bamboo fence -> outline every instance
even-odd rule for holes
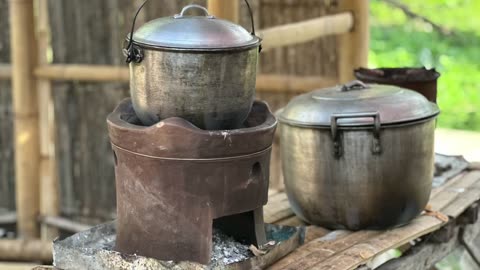
[[[51,258],[51,247],[49,243],[58,233],[55,227],[84,228],[80,225],[56,218],[59,213],[58,180],[56,173],[53,103],[51,97],[51,81],[62,80],[101,82],[112,81],[129,81],[128,68],[112,66],[70,65],[52,65],[47,62],[46,53],[49,47],[49,33],[47,0],[10,0],[12,66],[0,63],[0,79],[12,81],[15,134],[15,163],[16,169],[17,231],[22,240],[0,240],[0,259],[23,260],[43,260]],[[333,78],[288,76],[274,74],[259,74],[257,82],[258,91],[281,92],[301,92],[332,85],[349,80],[353,77],[352,69],[367,65],[369,31],[368,26],[368,0],[339,0],[340,13],[301,22],[278,26],[258,31],[259,36],[263,37],[263,46],[266,51],[290,45],[299,44],[329,35],[337,35],[340,42],[338,52],[340,60],[338,70],[339,78]],[[239,1],[209,0],[207,5],[213,15],[234,21],[239,21]]]

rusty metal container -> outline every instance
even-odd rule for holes
[[[254,212],[251,226],[263,225],[262,207],[266,204],[268,195],[270,153],[277,122],[266,104],[262,102],[255,102],[249,116],[240,129],[232,130],[207,131],[198,128],[186,120],[177,117],[166,119],[152,126],[143,126],[134,111],[131,100],[127,99],[121,103],[108,118],[109,133],[115,156],[115,165],[117,196],[117,235],[116,250],[126,254],[136,254],[162,260],[191,261],[207,264],[209,260],[212,246],[212,224],[214,219]]]
[[[392,85],[413,90],[422,94],[430,101],[436,103],[437,99],[437,82],[440,75],[435,69],[417,68],[388,68],[370,69],[362,68],[355,70],[355,77],[360,80],[366,83],[371,83]]]

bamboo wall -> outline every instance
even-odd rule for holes
[[[269,52],[264,53],[261,57],[261,72],[294,75],[317,75],[334,78],[337,78],[336,36],[329,36],[315,41],[297,45],[279,48]],[[259,21],[261,28],[265,28],[319,17],[333,12],[335,7],[328,4],[333,1],[299,0],[261,0],[260,11],[261,16]],[[270,183],[273,188],[283,188],[283,176],[281,166],[281,158],[279,148],[279,133],[277,129],[274,147],[272,153],[271,172]],[[291,98],[296,95],[293,93],[258,93],[258,98],[267,100],[272,110],[276,111],[286,105]]]
[[[13,131],[11,93],[11,86],[10,81],[0,80],[0,212],[2,209],[9,210],[15,210],[14,170]],[[0,0],[0,63],[10,63],[10,46],[8,12],[7,0]]]
[[[58,162],[61,197],[61,214],[79,221],[94,222],[111,219],[115,212],[115,191],[113,161],[107,132],[105,119],[120,100],[128,96],[128,85],[119,83],[99,83],[57,82],[53,84],[56,122],[56,151]],[[85,64],[124,65],[124,59],[121,53],[122,41],[128,31],[135,8],[142,1],[120,0],[97,0],[69,1],[49,0],[49,7],[53,55],[53,64]],[[265,73],[300,75],[317,75],[337,77],[336,37],[329,37],[301,45],[272,50],[261,55],[261,71]],[[251,2],[255,12],[257,29],[313,18],[329,13],[334,8],[318,0],[255,0]],[[179,1],[151,1],[140,17],[138,25],[153,18],[178,13],[182,6],[193,2],[205,5],[205,1],[177,0]],[[12,193],[13,167],[11,156],[4,163],[1,154],[0,204]],[[259,93],[258,98],[267,100],[274,111],[284,106],[293,95],[292,93]],[[281,186],[280,159],[277,146],[273,153],[271,182],[273,187]],[[4,136],[5,130],[12,130],[8,128],[0,130],[0,152],[7,149],[2,144],[11,145],[11,132]],[[9,102],[8,98],[3,98],[7,91],[0,91],[0,113],[0,125],[4,125],[3,103],[8,106]],[[250,29],[249,19],[245,8],[242,3],[240,21],[246,28]],[[9,54],[0,47],[0,57]],[[5,13],[9,10],[0,6],[0,13]],[[7,17],[5,14],[0,22],[0,27]],[[0,5],[5,5],[8,0],[0,0]],[[12,180],[3,176],[6,171]],[[9,180],[8,189],[3,187]],[[1,26],[0,31],[9,28]],[[1,62],[8,60],[0,58]]]

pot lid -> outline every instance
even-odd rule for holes
[[[184,7],[180,14],[170,17],[160,18],[149,22],[140,27],[133,35],[134,43],[141,46],[156,48],[183,49],[198,50],[219,50],[240,49],[254,47],[260,45],[260,39],[246,30],[241,26],[225,20],[218,19],[210,15],[205,7],[193,4]],[[190,16],[186,14],[194,9],[199,10],[205,14],[202,16]]]
[[[386,85],[371,84],[367,85],[360,81],[355,81],[348,84],[325,89],[321,89],[295,97],[282,111],[279,116],[280,122],[298,126],[329,126],[338,124],[342,126],[350,126],[354,127],[363,126],[371,126],[376,120],[380,120],[381,125],[388,125],[401,124],[423,120],[437,116],[440,112],[437,105],[429,101],[422,95],[414,91],[394,86]]]

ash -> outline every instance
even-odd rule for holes
[[[231,237],[228,236],[219,230],[214,228],[213,231],[213,247],[211,261],[211,265],[227,265],[243,261],[249,259],[255,255],[249,250],[249,246],[238,242]]]

